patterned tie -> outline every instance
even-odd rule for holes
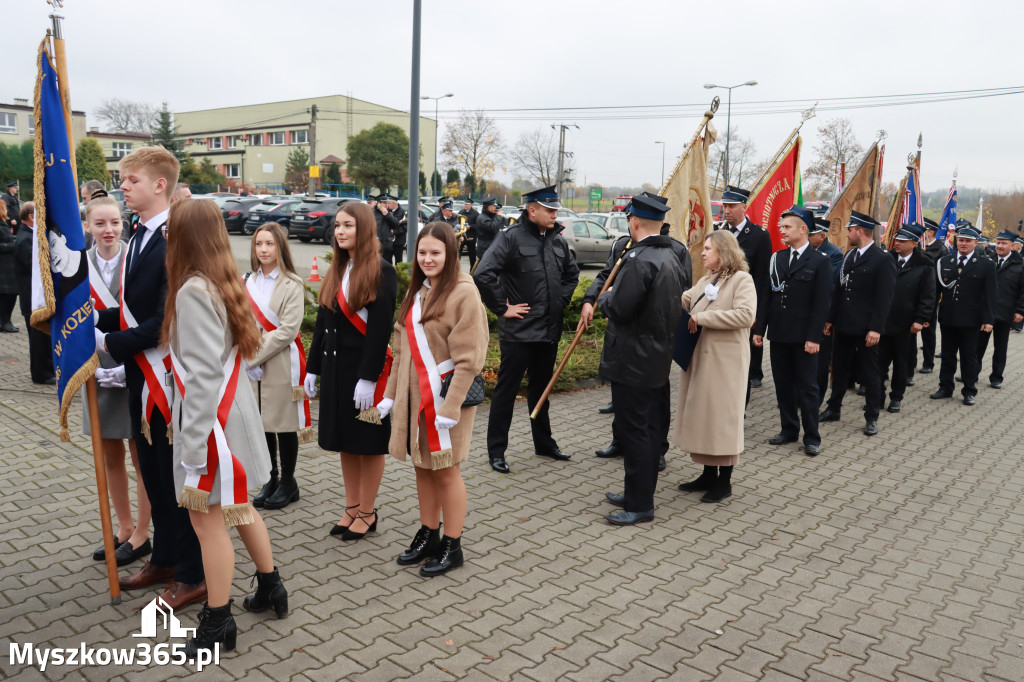
[[[962,273],[963,268],[965,267],[966,261],[966,257],[961,257],[959,260],[958,271],[958,275]]]

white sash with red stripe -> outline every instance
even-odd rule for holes
[[[415,445],[413,449],[414,462],[420,462],[419,447],[419,415],[423,415],[431,460],[431,468],[435,470],[450,467],[452,463],[452,444],[450,430],[437,429],[435,423],[438,408],[444,402],[440,395],[443,377],[454,370],[454,364],[450,359],[437,363],[432,355],[421,319],[422,314],[421,291],[417,293],[404,321],[412,360],[415,367],[420,395],[419,411],[413,420],[414,432],[410,442]]]
[[[358,331],[365,336],[367,332],[368,310],[364,307],[354,312],[347,299],[349,284],[349,275],[352,267],[350,262],[343,277],[342,283],[339,287],[336,299],[342,312]],[[393,361],[393,354],[390,344],[386,349],[386,355],[384,365],[375,385],[373,404],[368,410],[363,410],[357,418],[370,423],[382,424],[376,405],[383,399]]]
[[[305,396],[303,386],[306,375],[306,357],[300,334],[298,334],[289,348],[292,392],[293,401],[297,403],[298,419],[300,431],[300,441],[305,443],[313,439],[309,400]],[[261,327],[268,333],[277,329],[280,325],[280,318],[270,307],[257,301],[255,283],[255,277],[248,277],[245,282],[246,290],[252,311]]]
[[[194,511],[208,512],[208,501],[219,470],[219,482],[220,502],[226,525],[245,525],[253,522],[252,510],[248,502],[246,473],[242,464],[231,452],[225,433],[225,429],[234,399],[240,374],[241,360],[236,345],[231,351],[224,366],[224,378],[218,394],[217,414],[207,444],[206,474],[187,471],[179,505]],[[171,353],[175,382],[183,403],[186,398],[184,382],[188,374],[176,356]]]
[[[90,288],[92,297],[95,301],[95,309],[102,310],[118,307],[119,303],[111,293],[105,284],[102,275],[96,267],[92,259],[87,257],[87,261],[89,269]],[[122,274],[124,269],[124,263],[122,260]]]

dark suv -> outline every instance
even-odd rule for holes
[[[290,224],[292,211],[300,204],[302,200],[288,200],[266,199],[251,208],[242,229],[243,234],[250,235],[262,224],[266,222],[277,222],[287,231]]]
[[[235,199],[229,199],[222,204],[221,208],[222,214],[228,233],[235,231],[242,232],[250,209],[261,202],[261,199],[253,197],[242,197]]]
[[[324,244],[331,245],[333,236],[335,218],[341,205],[356,200],[348,198],[324,198],[322,199],[307,199],[293,209],[289,229],[289,236],[296,237],[301,241],[308,242],[314,239],[321,239]]]

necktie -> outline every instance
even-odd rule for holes
[[[966,258],[962,256],[959,260],[958,270],[958,274],[960,274],[965,266],[966,262]]]
[[[135,235],[132,240],[131,259],[129,265],[129,271],[134,270],[139,253],[141,250],[141,245],[146,232],[145,226],[141,229],[136,231]]]
[[[1001,269],[1005,263],[1006,259],[1007,258],[1002,258],[1004,259],[1000,259],[998,268],[999,267]]]
[[[901,258],[899,261],[898,265],[898,269],[901,270],[903,269],[906,263],[906,259]]]
[[[789,263],[789,267],[791,270],[798,256],[798,252],[795,249],[791,249],[791,258]]]
[[[854,254],[852,260],[852,264],[855,265],[859,259],[860,253],[859,249],[854,252]]]

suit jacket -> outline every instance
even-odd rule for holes
[[[20,308],[22,314],[25,318],[29,318],[31,314],[31,275],[32,269],[31,265],[32,245],[35,234],[33,229],[23,223],[19,228],[15,238],[13,254],[14,258],[14,271],[17,282]]]
[[[836,290],[832,307],[831,320],[838,334],[851,335],[866,335],[868,331],[882,332],[890,310],[896,276],[896,269],[893,259],[873,243],[854,263],[856,249],[850,249],[844,260],[840,285]]]
[[[898,265],[892,303],[883,334],[890,335],[909,334],[913,323],[925,323],[931,320],[936,304],[936,279],[934,266],[930,260],[922,251],[915,249],[904,267],[899,270]],[[894,252],[890,252],[894,264],[898,263],[899,256]]]
[[[833,274],[833,287],[838,287],[840,281],[843,262],[843,253],[836,245],[832,243],[827,239],[816,249],[829,258]]]
[[[1019,252],[1011,252],[1004,265],[1000,267],[996,260],[996,297],[993,311],[994,321],[1012,323],[1014,314],[1024,314],[1024,259]]]
[[[821,342],[831,306],[833,290],[832,270],[829,257],[809,245],[790,268],[790,249],[779,251],[773,256],[773,267],[770,272],[771,288],[767,304],[763,306],[754,329],[754,334],[764,336],[766,328],[770,331],[769,338],[772,342],[789,343]]]
[[[993,323],[996,294],[996,275],[995,264],[987,258],[971,253],[962,272],[958,275],[959,252],[942,257],[938,264],[940,280],[942,287],[938,318],[941,323],[953,327],[970,327]]]
[[[937,239],[921,249],[924,254],[931,262],[933,266],[939,259],[948,254],[949,250],[941,240]]]
[[[747,218],[737,237],[740,247],[744,252],[751,276],[756,290],[759,309],[765,305],[770,291],[769,274],[769,262],[773,252],[771,239],[767,231],[761,226],[753,223]],[[732,230],[735,234],[735,229],[726,223],[721,229]]]

